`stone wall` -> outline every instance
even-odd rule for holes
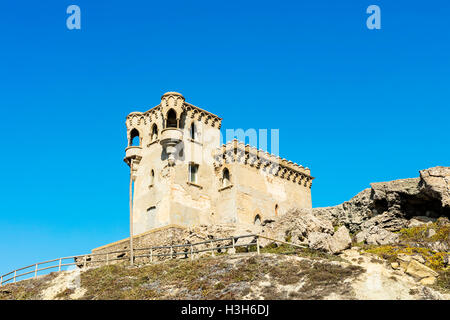
[[[249,228],[245,228],[239,227],[234,224],[223,224],[219,225],[202,225],[189,227],[189,228],[177,225],[170,225],[148,231],[133,237],[134,255],[136,256],[150,253],[150,250],[135,250],[145,248],[185,244],[193,244],[208,241],[204,244],[194,246],[194,250],[200,250],[214,248],[218,248],[213,252],[218,253],[223,252],[219,247],[232,245],[231,237],[235,237],[250,234],[255,234],[261,231],[259,227]],[[92,250],[93,255],[88,258],[88,266],[97,266],[105,263],[105,261],[96,263],[96,261],[106,260],[106,253],[111,264],[129,260],[129,237],[122,240],[99,247]],[[251,243],[256,240],[252,237],[241,239],[235,239],[235,243],[240,245],[242,244]],[[170,254],[171,250],[167,248],[153,250],[153,254]],[[150,262],[150,257],[136,258],[135,261],[137,264]],[[175,248],[173,252],[189,252],[190,246],[180,248]],[[155,257],[153,261],[163,260],[172,258],[171,256],[163,257]],[[173,258],[183,259],[187,258],[187,255],[174,255]],[[214,239],[226,239],[222,241],[208,242]],[[212,254],[210,250],[198,254]],[[81,258],[78,262],[80,267],[84,264]],[[116,261],[110,261],[117,258],[124,258]],[[115,253],[115,251],[122,251],[126,250],[125,252]]]
[[[165,246],[184,243],[183,239],[185,234],[186,229],[184,227],[175,225],[169,225],[164,227],[154,229],[140,234],[133,237],[133,243],[134,249],[145,248],[156,246]],[[129,251],[122,253],[112,253],[116,251],[129,250],[129,238],[127,238],[122,240],[99,247],[92,250],[93,254],[108,254],[109,259],[120,258],[127,258],[129,261]],[[100,256],[92,255],[90,262],[93,262],[105,259],[107,257],[103,255]],[[143,263],[148,262],[148,258],[137,258],[136,263],[142,262]],[[134,254],[139,255],[144,254],[144,251],[137,250]],[[167,251],[160,250],[154,253],[167,253]],[[111,263],[117,263],[117,261],[115,262],[111,261]],[[146,250],[145,253],[149,253]]]

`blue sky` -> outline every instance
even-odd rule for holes
[[[94,247],[128,237],[128,168],[122,160],[126,143],[125,116],[132,111],[144,111],[159,103],[160,96],[167,91],[181,91],[188,101],[223,117],[223,128],[280,129],[280,156],[310,167],[316,179],[312,187],[313,206],[335,205],[349,199],[373,182],[418,176],[419,170],[438,165],[449,165],[450,29],[448,25],[449,1],[231,1],[12,1],[4,2],[0,11],[0,114],[1,118],[0,197],[0,273],[38,261],[56,257],[88,252]],[[372,4],[381,6],[382,30],[367,30],[365,9]],[[81,7],[81,30],[67,30],[66,9],[72,3]]]

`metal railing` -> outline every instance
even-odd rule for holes
[[[288,242],[270,238],[265,236],[253,234],[239,236],[217,239],[212,239],[196,243],[190,243],[174,245],[160,246],[156,246],[145,248],[134,248],[133,252],[145,251],[143,254],[134,255],[134,261],[140,258],[148,258],[151,262],[160,257],[166,257],[175,258],[182,255],[193,260],[195,256],[201,253],[211,251],[212,255],[225,249],[256,246],[256,252],[260,255],[260,244],[259,239],[263,238],[268,240],[302,248],[307,247]],[[9,283],[15,283],[19,277],[19,281],[38,277],[39,272],[39,276],[47,274],[53,269],[57,269],[57,272],[64,271],[61,269],[71,266],[76,266],[80,268],[106,263],[107,265],[114,261],[123,260],[129,260],[130,249],[114,251],[103,253],[93,253],[59,258],[37,263],[17,269],[0,276],[0,286]],[[251,242],[239,244],[236,244],[237,240],[245,238],[253,238]],[[215,242],[230,241],[231,244],[220,246],[214,246]],[[198,250],[199,245],[210,245],[205,248]],[[160,252],[168,249],[169,253],[162,253]],[[66,262],[72,258],[74,262]],[[103,259],[94,259],[103,256]],[[25,278],[28,274],[33,276]]]

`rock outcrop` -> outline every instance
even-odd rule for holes
[[[331,221],[316,216],[312,213],[312,209],[294,209],[289,211],[277,220],[271,223],[267,223],[262,230],[264,234],[272,238],[282,240],[289,239],[292,243],[299,244],[307,244],[309,235],[314,232],[333,235],[334,230]]]
[[[433,221],[442,216],[450,217],[450,167],[441,167],[440,166],[420,171],[420,178],[403,179],[386,182],[372,183],[370,188],[364,190],[348,201],[334,207],[314,208],[313,214],[321,218],[332,221],[336,225],[345,225],[353,233],[370,229],[375,226],[388,231],[394,232],[408,226],[408,220],[415,217],[419,220],[423,221],[428,219]]]
[[[429,169],[420,171],[421,185],[421,190],[428,195],[433,198],[440,199],[442,206],[446,208],[450,208],[450,167],[434,167]]]
[[[307,245],[312,249],[319,250],[335,254],[339,253],[351,246],[351,238],[348,229],[343,225],[335,231],[330,220],[315,216],[312,212],[312,209],[293,209],[288,212],[278,220],[267,224],[263,227],[262,232],[269,237],[281,240],[288,240],[293,243]],[[271,242],[267,240],[260,242],[263,246]]]
[[[369,228],[363,230],[357,234],[355,238],[356,242],[361,243],[366,243],[372,245],[384,245],[397,243],[399,240],[399,235],[381,228],[377,226],[372,226]]]
[[[346,226],[352,233],[360,230],[360,225],[374,215],[371,208],[371,189],[368,188],[355,195],[352,199],[336,206],[331,207],[313,208],[313,214],[325,220],[331,221],[335,224],[341,224]]]

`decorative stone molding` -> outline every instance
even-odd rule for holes
[[[170,109],[174,109],[177,114],[177,120],[179,121],[183,113],[186,113],[186,117],[200,121],[214,128],[220,129],[221,125],[222,119],[216,115],[198,107],[186,102],[184,98],[181,94],[174,92],[166,92],[161,98],[161,103],[145,112],[131,112],[126,118],[126,124],[128,128],[130,127],[151,124],[156,122],[160,118],[165,119],[165,116]]]
[[[168,164],[171,166],[175,165],[175,155],[177,151],[178,151],[176,147],[183,139],[183,132],[181,129],[175,128],[166,128],[161,131],[161,133],[160,144],[161,144],[168,155]]]
[[[225,164],[235,162],[250,166],[263,171],[270,175],[277,176],[288,181],[311,188],[313,177],[311,177],[309,168],[305,168],[302,166],[259,149],[244,144],[235,139],[234,140],[223,145],[215,150],[213,156],[215,169],[220,170]]]
[[[221,125],[222,118],[219,117],[207,111],[193,105],[189,103],[185,102],[184,105],[186,112],[187,110],[187,115],[192,119],[196,119],[199,121],[203,121],[203,123],[207,124],[211,121],[211,126],[214,127],[217,125],[217,128],[220,129]]]
[[[217,190],[220,192],[225,191],[223,190],[231,189],[233,186],[233,184],[229,184],[231,185],[228,185]]]
[[[135,126],[146,125],[151,122],[150,121],[150,120],[146,114],[139,112],[132,112],[127,116],[126,121],[127,127],[131,127]]]
[[[188,181],[189,182],[185,182],[190,186],[193,186],[200,189],[204,189],[203,188],[202,186]]]
[[[139,163],[142,158],[142,147],[140,146],[130,146],[126,148],[126,154],[124,160],[130,167],[131,163],[138,165]]]

